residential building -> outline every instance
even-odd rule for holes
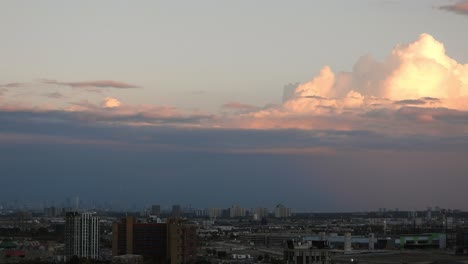
[[[152,205],[151,210],[151,215],[153,215],[159,217],[161,213],[161,209],[160,205]]]
[[[172,217],[181,217],[182,215],[182,210],[180,205],[173,205],[172,208]]]
[[[278,204],[275,209],[275,217],[278,218],[287,218],[291,216],[291,209],[284,206],[285,205],[279,204]]]
[[[187,263],[196,258],[197,236],[197,226],[187,224],[183,221],[178,219],[171,219],[168,224],[168,256],[171,264],[180,264]]]
[[[209,208],[207,211],[208,216],[211,218],[213,218],[222,217],[223,211],[223,209],[219,208]]]
[[[67,212],[65,218],[65,254],[68,259],[74,256],[80,257],[81,258],[98,259],[99,255],[99,247],[100,235],[99,218],[94,213],[86,212],[88,213]]]
[[[177,264],[186,263],[193,259],[196,255],[196,240],[197,242],[196,226],[188,224],[182,220],[178,219],[172,219],[166,223],[143,223],[138,221],[133,217],[128,217],[113,225],[113,235],[112,250],[113,256],[128,255],[126,254],[140,255],[151,258],[155,263],[166,263]]]
[[[238,205],[232,205],[229,211],[229,216],[232,218],[241,217],[245,217],[246,213],[245,209],[241,207]]]
[[[256,214],[258,218],[263,218],[268,217],[269,211],[267,208],[259,207],[255,209],[255,214]]]

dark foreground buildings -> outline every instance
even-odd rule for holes
[[[172,219],[165,223],[140,223],[133,217],[128,217],[113,225],[113,234],[112,251],[114,256],[124,255],[128,254],[141,255],[151,259],[158,263],[164,263],[179,264],[186,263],[195,258],[196,254],[196,240],[197,242],[196,226],[188,224],[181,220],[177,219]]]

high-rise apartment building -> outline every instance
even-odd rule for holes
[[[168,256],[171,264],[179,264],[188,263],[195,259],[196,255],[197,239],[197,235],[196,231],[197,227],[194,225],[186,224],[183,220],[177,219],[173,219],[168,222]]]
[[[229,210],[229,216],[232,218],[241,217],[245,217],[246,213],[245,209],[241,207],[238,205],[233,205]]]
[[[222,217],[223,209],[219,208],[210,208],[208,209],[207,210],[207,215],[211,218]]]
[[[258,218],[263,218],[268,217],[269,211],[267,208],[259,207],[254,210],[256,211],[254,211]]]
[[[172,217],[181,217],[182,213],[182,210],[180,205],[173,205],[172,208]]]
[[[278,204],[275,209],[275,217],[278,218],[286,218],[291,216],[291,212],[290,208],[288,208],[281,204]]]
[[[160,205],[152,205],[151,210],[151,215],[153,215],[159,217],[161,213],[161,209]]]
[[[119,223],[113,223],[113,236],[112,251],[114,256],[129,254],[141,255],[153,258],[154,261],[163,263],[166,258],[167,246],[167,225],[164,223],[140,223],[133,217],[127,217]]]
[[[139,222],[133,217],[128,217],[113,225],[113,234],[112,251],[114,256],[129,254],[141,255],[150,258],[157,263],[164,263],[179,264],[186,263],[196,257],[196,243],[197,239],[196,226],[185,223],[183,220],[176,219],[172,219],[166,223],[143,223]]]
[[[82,258],[97,259],[99,258],[99,245],[100,237],[99,218],[93,213],[89,213],[67,212],[65,218],[65,254],[68,260],[69,259],[74,256]]]

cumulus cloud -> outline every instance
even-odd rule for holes
[[[463,0],[456,3],[449,5],[441,6],[440,9],[449,11],[464,15],[468,15],[468,2],[467,0]]]
[[[113,108],[118,107],[122,104],[121,103],[118,99],[111,97],[106,97],[103,102],[103,106],[106,108]]]
[[[327,66],[323,68],[318,76],[312,80],[298,86],[292,96],[285,103],[286,108],[296,111],[315,111],[316,106],[332,106],[339,109],[350,107],[370,106],[374,104],[384,104],[393,101],[414,100],[424,97],[428,97],[442,100],[441,106],[457,109],[467,109],[468,105],[459,102],[460,98],[468,98],[468,64],[461,64],[446,55],[444,45],[427,34],[422,34],[414,43],[397,45],[392,51],[388,58],[382,63],[369,56],[365,56],[359,59],[355,65],[352,72],[343,72],[336,74]]]
[[[237,119],[239,123],[230,123],[251,128],[290,128],[313,129],[352,129],[362,125],[369,125],[366,113],[380,110],[397,111],[404,107],[418,107],[426,109],[437,108],[445,108],[460,111],[468,111],[468,64],[462,64],[446,55],[444,45],[429,34],[422,34],[414,42],[396,45],[385,60],[379,61],[368,55],[358,59],[351,72],[333,72],[331,68],[327,66],[323,67],[319,74],[310,81],[300,84],[292,91],[289,87],[281,106],[268,108],[244,114]],[[429,122],[433,121],[429,114],[421,117],[420,121]],[[376,129],[386,129],[385,123],[380,124],[373,121]],[[381,120],[388,125],[391,120]]]
[[[109,80],[86,81],[82,82],[62,82],[55,80],[43,79],[42,82],[46,84],[50,84],[64,86],[69,86],[75,88],[114,88],[123,89],[138,88],[138,86],[131,84],[129,84],[124,82]]]

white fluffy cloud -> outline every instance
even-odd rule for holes
[[[461,64],[446,55],[444,45],[427,34],[422,34],[416,41],[409,44],[397,45],[385,61],[380,62],[369,56],[361,57],[355,65],[353,71],[334,74],[327,65],[322,69],[319,75],[310,81],[299,85],[295,90],[291,97],[286,100],[283,105],[285,111],[296,113],[310,112],[315,113],[322,113],[328,109],[341,112],[349,108],[395,107],[394,102],[407,101],[408,105],[419,100],[418,106],[437,106],[460,110],[468,110],[468,64]],[[440,100],[425,100],[431,101],[431,105],[420,98],[431,98]]]
[[[351,71],[335,73],[327,66],[323,67],[319,74],[310,81],[300,84],[293,90],[289,88],[284,94],[283,102],[280,106],[267,107],[261,110],[243,114],[230,120],[226,126],[261,129],[280,128],[319,129],[335,129],[344,130],[363,129],[384,132],[394,129],[408,133],[446,133],[437,122],[443,120],[443,116],[449,112],[442,110],[464,111],[468,110],[468,64],[462,64],[446,55],[444,45],[427,34],[422,34],[413,43],[396,45],[386,59],[380,62],[371,56],[360,57]],[[416,108],[421,111],[408,110]],[[427,127],[431,122],[432,128]]]

